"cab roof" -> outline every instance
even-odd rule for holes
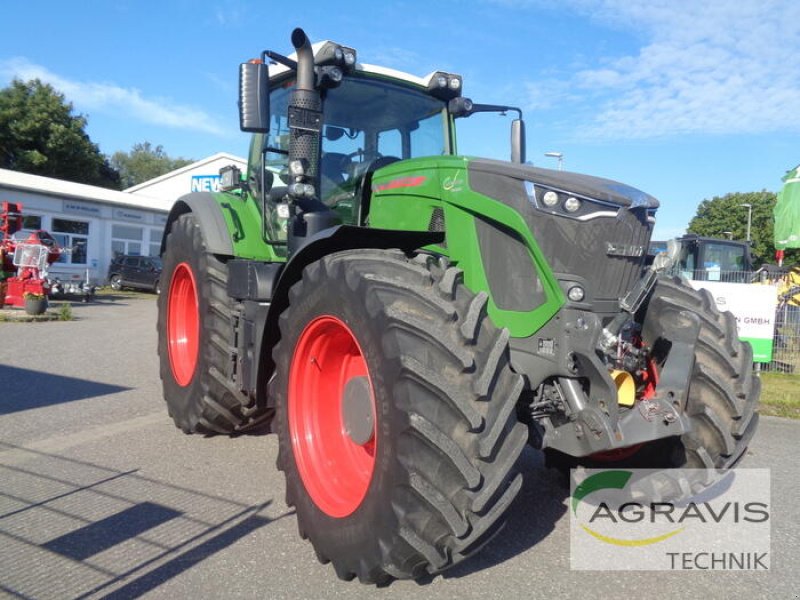
[[[398,80],[407,82],[422,87],[427,87],[429,81],[436,71],[430,73],[423,77],[416,76],[405,72],[386,67],[366,63],[356,62],[355,70],[365,73],[373,74]],[[287,66],[280,64],[270,64],[269,69],[270,79],[277,78],[291,71]],[[328,40],[324,40],[312,44],[312,51],[316,59],[321,49],[328,43],[339,44]],[[293,52],[287,57],[293,60],[297,61],[297,53]]]

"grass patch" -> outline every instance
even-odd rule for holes
[[[58,314],[58,319],[61,321],[71,321],[74,319],[72,311],[72,307],[69,302],[65,302],[60,306]]]
[[[761,376],[762,386],[761,399],[759,412],[763,415],[769,415],[789,418],[800,419],[800,375],[793,375],[773,373],[763,373]]]

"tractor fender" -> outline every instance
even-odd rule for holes
[[[335,252],[359,249],[386,249],[397,248],[406,252],[410,252],[431,244],[441,244],[444,240],[444,232],[390,230],[360,227],[348,225],[337,225],[314,234],[297,252],[295,252],[280,273],[277,283],[273,288],[269,309],[262,337],[260,366],[263,370],[258,378],[258,382],[267,382],[274,371],[274,365],[272,359],[272,350],[279,339],[278,317],[289,306],[289,289],[301,279],[303,269],[313,262]],[[258,393],[266,395],[266,389],[260,389]],[[268,405],[272,406],[272,398],[267,398]]]
[[[307,265],[325,256],[338,251],[369,248],[380,249],[397,248],[409,252],[428,245],[441,243],[444,239],[444,232],[390,230],[359,227],[348,225],[338,225],[321,231],[310,238],[289,260],[280,275],[277,285],[273,291],[270,312],[280,313],[285,308],[284,299],[288,304],[288,289],[300,279],[302,271]]]
[[[228,227],[224,219],[221,208],[214,195],[208,192],[193,192],[179,198],[171,208],[167,221],[161,243],[160,254],[164,255],[166,239],[176,219],[183,214],[190,212],[194,214],[199,224],[209,253],[222,256],[233,256],[233,244],[230,237]]]

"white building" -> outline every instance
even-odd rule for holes
[[[245,159],[226,153],[218,153],[209,157],[145,182],[124,190],[125,192],[164,200],[170,203],[189,192],[218,191],[220,169],[229,165],[237,165],[242,172],[246,172],[247,164]]]
[[[14,202],[23,204],[24,224],[25,229],[45,229],[54,236],[62,247],[72,249],[51,266],[50,275],[65,280],[84,280],[88,276],[93,283],[104,284],[110,262],[116,254],[158,255],[164,228],[169,210],[176,199],[192,191],[215,191],[218,186],[218,172],[221,167],[234,164],[245,170],[246,160],[229,154],[220,153],[121,192],[83,184],[0,169],[0,202]]]

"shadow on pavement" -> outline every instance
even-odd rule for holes
[[[3,550],[4,569],[0,574],[0,590],[15,597],[84,598],[136,598],[156,588],[277,519],[292,515],[292,510],[272,519],[260,513],[271,505],[271,500],[252,505],[144,476],[135,471],[125,472],[90,463],[0,442],[0,546]],[[14,459],[3,464],[4,451],[13,452]]]
[[[0,365],[0,380],[2,387],[0,394],[0,415],[10,414],[16,412],[122,392],[131,388],[57,375],[15,367]]]

